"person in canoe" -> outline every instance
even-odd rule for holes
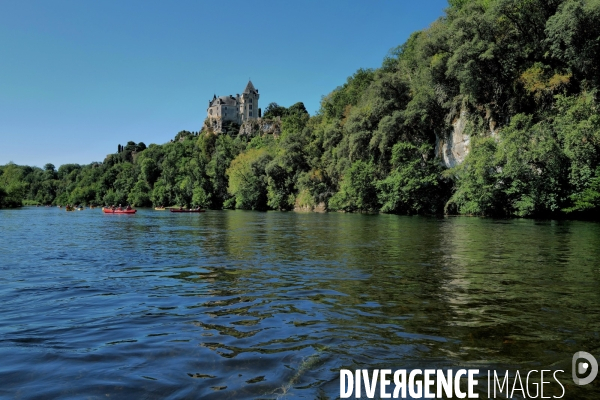
[[[131,206],[128,204],[126,208],[126,210],[132,210]]]

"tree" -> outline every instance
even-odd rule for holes
[[[179,132],[178,132],[174,139],[175,142],[189,138],[193,137],[193,133],[186,130],[184,130]]]
[[[495,156],[497,145],[493,138],[474,138],[471,143],[472,149],[463,163],[451,170],[455,175],[457,188],[446,205],[445,211],[451,214],[455,213],[481,215],[503,215],[506,203],[503,198],[501,189],[497,184],[499,180],[499,171],[495,162]]]
[[[345,173],[341,184],[340,191],[333,196],[329,202],[329,207],[334,210],[355,211],[371,211],[379,209],[378,204],[375,180],[376,180],[375,169],[373,165],[359,160],[354,163]]]
[[[151,206],[151,188],[145,180],[138,180],[134,186],[129,193],[127,200],[130,205],[134,206],[138,206],[142,207]]]
[[[573,193],[570,198],[573,203],[572,206],[565,209],[566,213],[581,212],[587,212],[588,214],[597,216],[600,212],[600,167],[597,167],[592,178],[589,180],[589,184],[586,188],[579,192]]]
[[[298,114],[299,115],[304,115],[308,116],[309,114],[304,105],[303,102],[297,102],[288,108],[286,113],[285,114],[289,116],[290,115]]]
[[[228,192],[235,198],[235,207],[240,209],[263,210],[267,208],[267,178],[265,172],[265,168],[272,159],[272,157],[264,147],[260,149],[251,149],[237,156],[232,162],[226,173],[229,179]]]
[[[156,162],[151,158],[144,158],[141,164],[141,168],[142,174],[148,185],[151,187],[160,175],[160,171]]]
[[[155,184],[151,194],[150,198],[152,202],[155,206],[166,206],[175,204],[174,197],[171,187],[161,177]]]
[[[600,2],[596,1],[573,0],[561,1],[558,11],[547,20],[545,31],[547,37],[544,42],[548,49],[551,56],[562,63],[575,73],[576,78],[589,81],[596,86],[600,83]]]
[[[411,143],[401,142],[394,145],[392,152],[392,160],[393,170],[386,178],[377,182],[377,187],[380,201],[382,205],[381,211],[388,213],[417,214],[422,213],[427,214],[442,213],[440,206],[445,197],[446,192],[440,178],[441,166],[432,156],[433,150],[430,145],[425,144],[418,148]]]
[[[297,192],[297,183],[300,176],[303,172],[308,170],[304,148],[304,140],[301,134],[284,134],[277,144],[277,156],[265,167],[265,173],[267,177],[268,203],[269,207],[282,210],[288,210],[293,208],[295,204],[295,199]]]
[[[285,107],[279,106],[277,103],[273,102],[266,107],[264,112],[263,114],[263,118],[268,119],[274,119],[278,117],[282,117],[286,114],[287,110]]]
[[[221,208],[230,197],[228,190],[228,175],[226,172],[231,162],[238,154],[241,149],[238,146],[240,142],[236,143],[229,135],[219,135],[216,140],[215,146],[215,150],[211,159],[206,168],[206,171],[212,185],[212,191],[214,195],[212,199],[214,208]]]

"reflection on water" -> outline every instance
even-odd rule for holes
[[[251,399],[317,398],[332,399],[339,397],[339,369],[468,367],[500,370],[565,369],[564,382],[569,382],[571,355],[581,349],[600,355],[600,262],[600,224],[577,222],[406,217],[383,215],[314,214],[216,211],[194,216],[142,210],[136,216],[104,215],[93,210],[77,213],[45,208],[0,211],[0,383],[0,396],[24,398],[73,397]],[[598,380],[583,389],[566,384],[568,398],[598,398]]]

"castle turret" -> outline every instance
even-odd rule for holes
[[[249,81],[240,99],[240,105],[239,112],[241,119],[241,123],[251,119],[255,119],[259,117],[258,106],[259,97],[258,90],[254,86],[251,81]]]

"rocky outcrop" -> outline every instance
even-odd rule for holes
[[[275,119],[267,119],[259,118],[244,122],[241,126],[239,130],[239,135],[255,136],[259,135],[270,134],[277,136],[279,136],[281,132],[281,120],[279,116]]]
[[[299,212],[327,212],[326,204],[323,202],[321,202],[315,205],[308,205],[300,206],[297,201],[295,208],[294,206],[294,211]]]
[[[455,119],[452,125],[452,129],[447,136],[436,136],[436,147],[435,152],[436,156],[446,168],[451,168],[462,163],[470,151],[470,144],[471,134],[474,129],[474,124],[471,116],[464,108],[460,113],[459,117]],[[499,141],[499,128],[497,123],[489,114],[484,117],[489,126],[489,131],[484,133]]]
[[[464,110],[460,112],[460,116],[452,124],[453,128],[447,137],[436,137],[436,155],[441,161],[445,167],[450,168],[462,163],[469,151],[470,137],[465,131],[468,123],[468,113]]]

